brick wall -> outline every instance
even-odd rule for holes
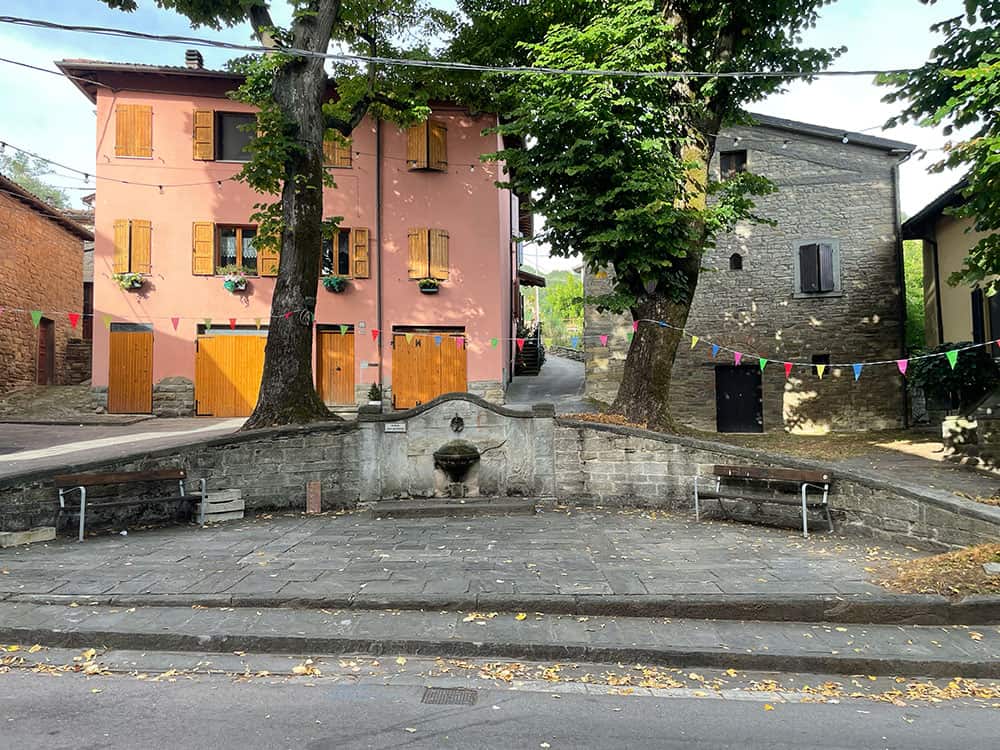
[[[45,317],[54,320],[55,340],[55,384],[64,383],[64,359],[68,339],[82,337],[82,328],[71,329],[66,313],[70,311],[82,312],[82,240],[53,221],[4,193],[0,193],[0,307],[7,307],[0,320],[0,392],[35,383],[39,335],[28,313],[8,309],[41,310]]]

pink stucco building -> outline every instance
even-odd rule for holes
[[[274,258],[253,246],[252,207],[265,199],[234,178],[246,158],[242,125],[252,121],[252,109],[225,96],[241,79],[232,73],[202,69],[199,54],[189,54],[187,67],[172,67],[66,60],[57,65],[97,107],[93,383],[111,411],[247,415],[255,402],[271,305]],[[315,370],[319,393],[334,407],[366,401],[370,385],[378,382],[396,407],[410,406],[446,391],[466,390],[500,402],[513,367],[517,273],[518,199],[494,184],[503,177],[498,163],[480,163],[480,155],[500,149],[499,137],[482,133],[497,122],[494,115],[472,114],[458,106],[439,104],[426,125],[411,131],[365,119],[347,148],[328,144],[328,162],[337,186],[324,191],[325,216],[343,216],[341,234],[325,247],[323,273],[347,279],[343,292],[317,288]],[[227,291],[221,267],[239,266],[247,279],[246,290]],[[439,280],[438,293],[422,292],[420,278]],[[134,278],[138,288],[122,289]]]

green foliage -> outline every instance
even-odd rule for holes
[[[345,290],[347,286],[348,280],[342,276],[336,275],[329,275],[321,278],[321,282],[325,289],[334,293],[339,293]]]
[[[906,327],[905,331],[907,351],[921,351],[926,347],[924,292],[923,281],[924,270],[923,265],[922,242],[915,240],[904,241],[904,271],[906,294]]]
[[[544,275],[546,282],[545,288],[525,290],[524,295],[526,308],[533,311],[536,290],[540,309],[535,317],[541,321],[544,338],[551,340],[554,345],[569,346],[573,336],[582,336],[583,328],[583,286],[579,275],[568,271],[553,271]],[[521,267],[525,270],[541,275],[538,271],[529,267]]]
[[[70,200],[66,192],[47,184],[43,177],[50,172],[48,165],[44,161],[30,157],[22,152],[15,152],[11,154],[0,154],[0,173],[46,202],[59,209],[66,209],[70,207]]]
[[[927,397],[959,409],[963,412],[974,406],[976,402],[1000,384],[1000,371],[986,346],[959,352],[954,369],[945,356],[911,360],[907,372],[907,383],[912,388],[922,388]],[[956,342],[944,344],[932,350],[931,353],[943,353],[972,345],[972,342]]]
[[[115,273],[110,278],[122,289],[127,291],[141,288],[145,282],[145,280],[142,274],[129,272]]]
[[[913,72],[879,77],[880,84],[895,86],[895,91],[883,98],[885,102],[903,102],[903,112],[889,121],[886,126],[913,121],[927,127],[941,127],[945,135],[951,135],[956,128],[971,127],[975,130],[967,140],[949,145],[943,158],[930,165],[930,171],[941,171],[946,168],[961,168],[966,171],[967,187],[963,190],[964,204],[948,211],[957,216],[973,218],[975,231],[989,233],[970,251],[961,270],[949,276],[949,284],[980,284],[991,289],[998,288],[996,276],[1000,271],[1000,151],[1000,0],[964,0],[965,13],[935,24],[931,29],[943,35],[943,41],[934,48],[931,59]]]

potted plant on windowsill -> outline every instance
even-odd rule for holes
[[[145,279],[141,274],[137,273],[125,272],[127,273],[116,273],[112,275],[112,279],[119,285],[121,289],[128,291],[132,291],[140,289],[145,284]]]
[[[372,383],[368,392],[368,404],[372,406],[381,406],[382,402],[382,390],[380,385],[376,383]]]
[[[321,281],[325,289],[333,293],[340,293],[346,290],[348,280],[344,277],[337,275],[328,275],[322,277]]]
[[[424,294],[435,294],[439,292],[440,283],[437,279],[431,278],[423,278],[418,281],[419,291]]]
[[[216,268],[216,275],[223,275],[223,285],[225,289],[231,293],[241,292],[247,290],[248,281],[245,273],[240,267],[233,265]]]

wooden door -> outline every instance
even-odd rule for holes
[[[255,332],[244,335],[207,335],[199,336],[196,343],[196,367],[195,386],[196,414],[201,416],[234,417],[249,416],[256,405],[262,375],[266,335]]]
[[[354,332],[342,333],[338,330],[319,330],[317,334],[316,377],[317,392],[326,404],[355,404],[354,349]]]
[[[39,320],[38,333],[38,351],[36,377],[36,384],[41,385],[54,385],[54,369],[55,345],[54,324],[52,320],[45,318]]]
[[[763,433],[762,398],[762,377],[758,367],[751,366],[718,365],[715,367],[716,385],[717,431],[725,433]]]
[[[151,330],[117,330],[111,329],[109,341],[108,403],[108,413],[140,413],[147,414],[152,412],[153,360],[153,334]]]
[[[430,334],[411,334],[408,342],[405,334],[394,334],[393,339],[392,390],[394,407],[398,409],[410,408],[427,402],[444,393],[467,391],[467,355],[463,335],[446,333]],[[461,346],[456,340],[462,338]]]

